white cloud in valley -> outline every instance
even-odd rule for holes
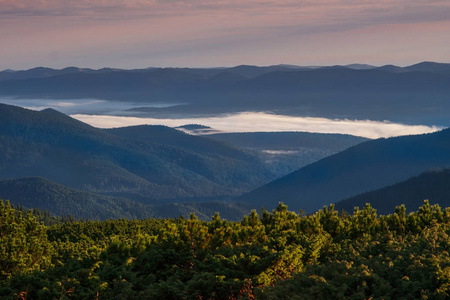
[[[198,124],[205,125],[224,132],[260,132],[265,131],[269,132],[284,131],[298,131],[324,133],[335,133],[348,134],[370,138],[390,137],[403,135],[420,134],[433,132],[442,129],[434,126],[416,125],[409,125],[387,122],[379,122],[367,120],[335,120],[323,118],[283,116],[259,112],[244,112],[246,113],[231,114],[219,116],[194,118],[176,119],[160,119],[99,115],[85,115],[81,114],[71,115],[75,118],[96,127],[103,128],[122,127],[127,126],[148,124],[153,125],[163,125],[174,127],[190,124]]]

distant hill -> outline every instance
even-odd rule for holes
[[[138,127],[111,131],[95,128],[51,109],[40,111],[33,111],[7,105],[0,105],[0,179],[28,177],[43,177],[69,187],[109,195],[117,195],[150,203],[162,203],[170,199],[189,199],[240,194],[274,178],[259,160],[247,153],[220,142],[204,138],[187,135],[170,128],[156,127],[152,130],[145,130],[151,127]]]
[[[151,206],[153,205],[145,205],[128,199],[117,197],[111,197],[69,188],[42,178],[27,178],[11,179],[0,181],[0,199],[8,200],[15,205],[20,205],[29,209],[36,208],[47,211],[54,216],[71,215],[79,219],[90,220],[99,220],[124,218],[131,219],[162,218],[176,218],[182,215],[189,218],[190,213],[194,213],[201,219],[209,221],[215,212],[220,212],[222,218],[230,220],[240,220],[243,216],[249,212],[249,208],[245,204],[239,203],[231,203],[215,201],[207,202],[191,202],[170,204]]]
[[[345,210],[351,214],[355,206],[363,208],[366,203],[370,203],[372,207],[376,208],[378,213],[386,215],[392,213],[395,207],[404,204],[408,211],[417,211],[419,207],[423,205],[423,200],[429,200],[431,204],[438,204],[443,208],[450,207],[450,168],[438,171],[429,171],[397,184],[373,191],[368,192],[340,201],[335,204],[336,210]]]
[[[448,63],[425,62],[420,63],[405,67],[400,67],[392,65],[387,65],[380,67],[376,69],[381,70],[395,73],[418,72],[435,73],[446,74],[450,74],[450,64]]]
[[[424,62],[413,65],[403,68],[407,71],[412,72],[421,72],[436,73],[449,74],[450,72],[450,63],[443,63],[427,62]]]
[[[13,79],[18,80],[25,79],[38,78],[42,78],[55,76],[68,74],[79,73],[98,73],[103,74],[105,73],[119,71],[119,69],[105,68],[100,69],[96,70],[88,68],[69,67],[62,69],[55,69],[43,67],[32,68],[34,69],[16,71],[8,70],[0,71],[0,81],[3,80]]]
[[[371,65],[365,64],[360,64],[357,63],[353,64],[345,65],[345,67],[357,70],[361,70],[370,69],[376,68],[376,67]]]
[[[302,209],[309,213],[318,209],[325,205],[339,201],[364,192],[377,189],[394,184],[432,169],[442,168],[450,165],[450,128],[439,132],[422,135],[415,135],[369,141],[361,143],[346,150],[311,164],[240,197],[240,201],[248,201],[255,207],[263,206],[267,208],[273,208],[281,201],[294,210]]]

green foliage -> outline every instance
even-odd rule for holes
[[[263,211],[260,217],[255,210],[238,222],[230,222],[215,214],[211,221],[202,221],[193,213],[189,218],[132,220],[84,221],[57,224],[47,227],[39,224],[33,216],[17,213],[9,204],[1,202],[1,251],[2,277],[0,281],[0,298],[11,299],[274,299],[367,299],[421,298],[444,299],[450,297],[450,210],[426,202],[418,211],[407,215],[405,207],[399,206],[392,215],[378,217],[376,211],[368,204],[362,209],[356,209],[352,215],[339,215],[333,206],[326,207],[311,215],[305,216],[290,212],[282,202],[273,212]]]
[[[52,250],[51,245],[47,239],[45,226],[39,224],[34,216],[30,213],[23,217],[21,212],[18,213],[12,208],[9,202],[4,203],[0,199],[0,279],[8,278],[15,274],[28,272],[32,270],[38,270],[49,266]]]

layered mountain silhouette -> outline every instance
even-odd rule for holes
[[[420,124],[450,126],[448,112],[450,108],[448,97],[450,90],[450,64],[425,62],[407,67],[388,66],[378,67],[359,65],[338,66],[315,68],[284,66],[259,67],[253,66],[239,66],[231,68],[198,69],[180,68],[154,68],[134,70],[103,69],[99,70],[68,68],[61,70],[39,68],[26,71],[0,71],[0,95],[34,98],[93,98],[139,102],[142,115],[154,116],[160,114],[200,114],[223,113],[246,111],[269,111],[280,114],[303,116],[316,116],[332,118],[346,118],[380,120],[387,120],[412,124]],[[171,107],[155,108],[145,107],[153,103],[162,103],[183,104]]]
[[[138,201],[140,211],[151,215],[157,208],[149,209],[147,204],[160,204],[175,212],[191,210],[197,204],[173,203],[189,200],[201,201],[239,195],[255,189],[239,198],[254,207],[274,208],[279,202],[287,203],[290,209],[311,212],[325,205],[343,200],[350,205],[371,197],[366,194],[350,199],[359,194],[396,184],[430,170],[446,168],[450,163],[450,130],[429,134],[368,141],[331,156],[326,156],[361,142],[352,137],[347,140],[342,137],[321,141],[329,149],[313,159],[324,158],[270,183],[286,169],[276,170],[267,163],[270,159],[253,151],[297,151],[301,148],[322,149],[317,135],[303,146],[308,137],[294,138],[290,132],[281,147],[283,134],[220,134],[207,137],[192,136],[164,126],[138,126],[106,130],[95,128],[51,109],[34,111],[1,104],[0,113],[0,180],[16,180],[32,177],[34,181],[27,181],[28,186],[46,186],[55,191],[63,188],[77,190],[87,207],[93,208],[101,202],[111,209],[109,216],[141,217],[138,213],[126,210],[128,201]],[[136,113],[140,116],[231,113],[245,111],[262,111],[286,115],[385,120],[414,124],[449,126],[450,64],[424,62],[406,67],[390,66],[376,67],[360,64],[326,67],[271,66],[267,67],[244,66],[204,69],[182,68],[152,68],[135,70],[105,69],[96,70],[71,67],[64,69],[37,68],[25,71],[0,71],[0,97],[93,98],[133,102],[137,107],[122,113],[126,115]],[[176,103],[171,107],[151,107],[153,103]],[[200,213],[205,205],[200,203],[195,210]],[[430,182],[424,174],[416,179]],[[403,184],[420,184],[412,179]],[[232,206],[231,211],[241,210]]]
[[[420,135],[415,135],[369,141],[360,144],[311,164],[240,197],[241,200],[250,202],[255,207],[274,208],[280,201],[288,205],[290,209],[297,210],[301,209],[310,213],[326,205],[372,190],[377,189],[400,182],[429,170],[450,166],[450,128],[435,133]]]
[[[241,204],[212,201],[221,200],[242,194],[276,178],[284,169],[266,161],[259,151],[239,148],[228,141],[190,135],[170,127],[145,125],[110,129],[95,128],[52,109],[34,111],[0,103],[0,179],[3,187],[0,191],[0,198],[10,199],[26,207],[46,209],[55,214],[70,214],[84,218],[110,218],[123,217],[132,218],[185,215],[191,210],[204,217],[217,211],[227,210],[229,220],[234,212],[238,220],[251,206]],[[366,139],[351,136],[296,133],[281,133],[283,137],[274,141],[280,149],[289,149],[290,145],[309,145],[318,153],[338,150],[358,143]],[[252,136],[253,143],[262,145],[267,137],[263,132]],[[294,166],[292,158],[284,157],[281,164]]]

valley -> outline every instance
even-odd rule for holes
[[[48,210],[55,215],[67,214],[86,219],[164,217],[182,215],[188,216],[194,210],[203,218],[207,219],[218,210],[235,210],[235,214],[225,215],[230,219],[237,219],[250,210],[250,206],[244,203],[235,203],[235,197],[314,161],[366,140],[362,138],[345,135],[294,133],[271,133],[249,134],[245,139],[254,143],[246,146],[237,141],[229,140],[230,135],[195,136],[164,126],[139,126],[108,129],[98,129],[51,109],[33,111],[9,105],[0,105],[0,120],[2,158],[0,178],[4,187],[0,192],[0,197],[29,208]],[[290,151],[294,153],[269,154],[264,151]],[[270,143],[267,136],[280,136]]]
[[[0,95],[7,104],[0,105],[0,146],[3,156],[0,163],[0,179],[7,187],[0,197],[29,208],[50,209],[53,215],[68,214],[81,218],[133,218],[186,216],[195,211],[205,220],[218,211],[231,211],[226,219],[237,220],[254,208],[272,209],[282,201],[292,209],[312,213],[325,205],[400,182],[430,170],[442,169],[449,165],[448,148],[448,118],[446,106],[450,76],[449,64],[424,62],[406,67],[357,65],[318,67],[275,66],[263,67],[244,65],[231,68],[153,68],[129,70],[106,68],[102,69],[74,68],[57,69],[39,68],[21,71],[0,71]],[[82,116],[90,120],[118,121],[99,128],[73,118]],[[319,133],[321,127],[324,132],[342,131],[377,137],[381,135],[388,138],[375,139],[339,133]],[[83,213],[73,194],[83,199],[90,212]],[[24,195],[36,194],[39,189],[48,191],[33,202]],[[154,122],[167,123],[173,126],[145,125],[150,119]],[[302,132],[294,128],[318,128],[318,132]],[[25,194],[7,192],[19,186]],[[396,205],[393,201],[385,210],[390,212]],[[127,126],[128,119],[141,125]],[[427,94],[426,108],[421,100]],[[73,202],[64,209],[58,205]],[[34,109],[18,108],[16,104]],[[227,129],[220,124],[233,125]]]

